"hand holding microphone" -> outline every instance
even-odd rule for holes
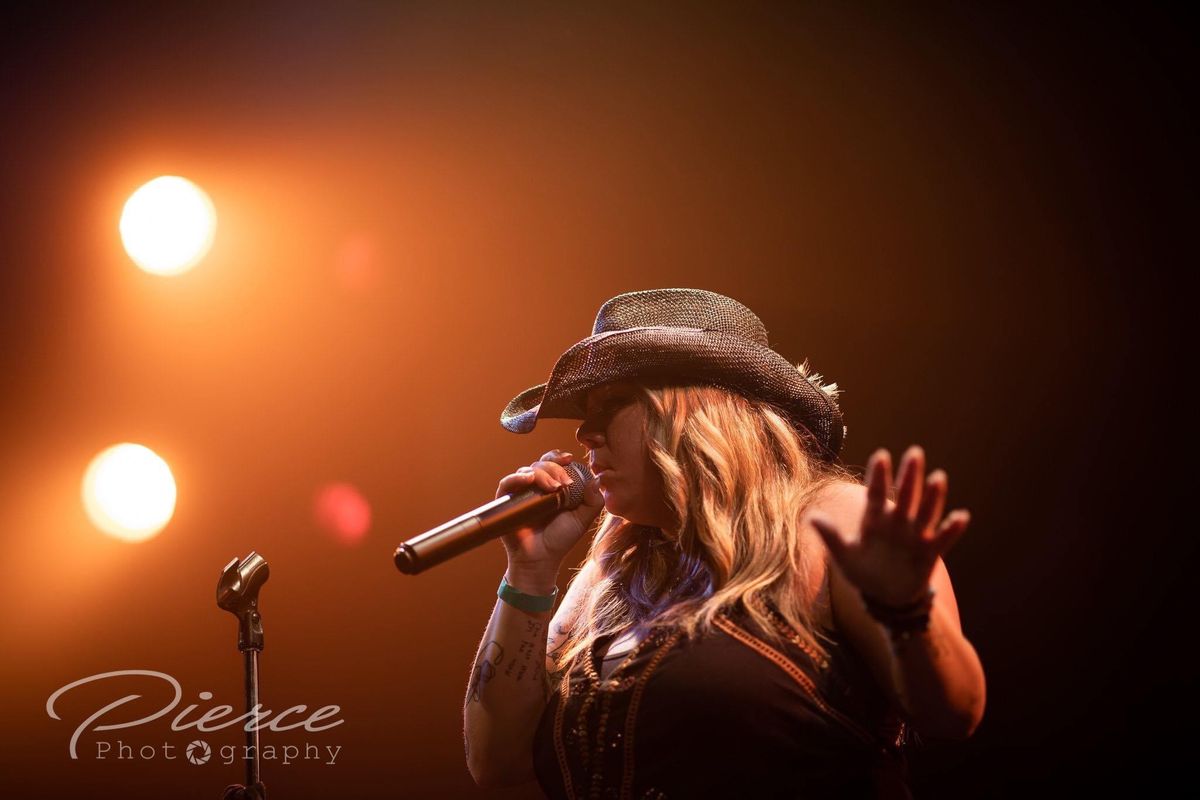
[[[552,451],[530,466],[521,468],[500,481],[494,501],[401,544],[394,553],[395,564],[404,573],[415,574],[494,538],[501,537],[509,557],[510,569],[532,573],[556,573],[566,555],[585,533],[603,507],[603,498],[587,465],[573,462],[573,455],[564,451]]]
[[[572,454],[566,451],[556,450],[544,454],[540,460],[500,480],[496,497],[529,489],[544,493],[567,490],[558,487],[582,480],[584,489],[581,504],[537,525],[521,527],[503,537],[502,541],[507,551],[510,564],[517,568],[550,569],[556,571],[569,552],[584,535],[603,507],[604,501],[592,473],[585,464],[575,462]]]

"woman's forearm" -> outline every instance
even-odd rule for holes
[[[972,734],[982,719],[986,702],[986,687],[983,669],[975,649],[951,621],[945,610],[934,600],[928,631],[900,640],[892,640],[892,674],[901,704],[909,720],[920,734],[936,738],[966,738]]]
[[[464,743],[469,770],[477,783],[483,786],[509,785],[535,779],[532,769],[532,744],[536,728],[547,703],[545,667],[548,629],[552,616],[551,612],[536,613],[526,612],[498,599],[475,658],[464,703]],[[509,574],[510,583],[525,592],[550,594],[540,581],[521,580]]]

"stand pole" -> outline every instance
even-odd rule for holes
[[[244,651],[245,669],[245,688],[247,712],[251,712],[259,707],[258,664],[259,649],[248,649]],[[253,786],[259,783],[260,773],[260,759],[258,718],[256,714],[254,719],[255,724],[246,732],[246,743],[254,757],[246,760],[246,786]]]
[[[265,800],[265,788],[260,779],[259,692],[259,655],[264,645],[262,619],[258,609],[258,593],[270,574],[269,566],[261,556],[252,551],[243,562],[235,557],[224,569],[217,585],[217,603],[220,608],[236,615],[239,621],[238,647],[244,658],[244,684],[247,714],[251,715],[246,727],[246,744],[251,757],[245,759],[245,786],[236,784],[226,787],[223,800]]]

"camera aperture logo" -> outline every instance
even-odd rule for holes
[[[192,729],[203,734],[237,726],[246,732],[267,730],[280,732],[302,729],[310,733],[317,733],[342,725],[339,705],[325,705],[309,713],[306,705],[296,705],[277,713],[258,704],[244,714],[230,717],[234,712],[231,705],[217,705],[198,715],[198,705],[194,703],[186,706],[174,716],[169,726],[171,731],[180,732]],[[167,716],[179,706],[183,695],[181,684],[169,674],[151,670],[120,670],[90,676],[65,685],[51,694],[46,703],[47,714],[54,720],[61,719],[54,706],[64,694],[80,686],[123,677],[140,676],[165,682],[174,691],[172,700],[154,712],[133,720],[109,721],[114,711],[141,698],[142,694],[129,694],[103,706],[80,722],[71,736],[68,748],[71,759],[79,759],[79,741],[84,734],[142,726]],[[95,742],[95,760],[185,760],[194,765],[208,764],[215,754],[223,764],[229,765],[239,758],[250,760],[255,754],[252,745],[223,745],[215,750],[206,740],[197,738],[186,745],[181,757],[178,745],[164,742],[160,745],[147,744],[135,747],[120,740]],[[278,746],[259,743],[259,759],[286,765],[300,761],[318,760],[330,765],[335,764],[342,747],[305,742]],[[212,700],[212,692],[200,691],[197,697],[203,701]]]
[[[186,752],[187,757],[190,762],[197,765],[207,763],[211,756],[211,749],[209,745],[202,740],[195,740],[188,745]]]

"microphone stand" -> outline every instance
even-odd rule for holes
[[[268,562],[252,550],[243,562],[236,557],[224,568],[217,584],[217,606],[237,616],[239,623],[238,648],[244,657],[244,682],[247,712],[253,715],[251,727],[246,729],[246,744],[253,758],[246,758],[246,783],[227,786],[222,800],[265,800],[265,785],[260,782],[259,733],[257,710],[259,706],[259,680],[258,657],[264,646],[262,620],[258,608],[258,593],[270,574]]]

